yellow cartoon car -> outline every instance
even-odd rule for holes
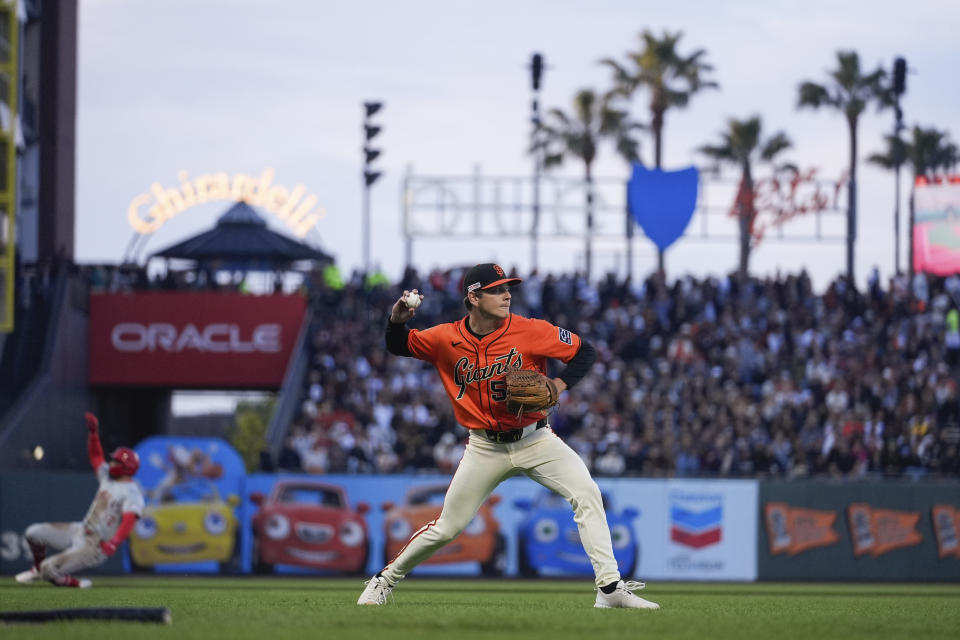
[[[213,561],[219,563],[221,572],[235,573],[239,568],[239,526],[234,510],[240,499],[232,494],[224,502],[213,482],[205,482],[202,487],[192,486],[189,495],[183,495],[182,499],[148,504],[133,529],[129,541],[131,567],[135,571],[146,570],[160,564],[180,564]]]

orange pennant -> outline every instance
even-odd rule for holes
[[[765,520],[770,551],[771,555],[775,555],[779,553],[788,551],[790,547],[791,539],[790,533],[788,528],[789,524],[789,506],[784,503],[771,503],[765,504]]]
[[[795,555],[809,549],[837,544],[839,537],[833,527],[837,517],[836,512],[801,508],[791,508],[789,518],[792,541],[788,554]]]
[[[792,556],[813,548],[828,546],[838,542],[839,536],[833,528],[837,516],[836,512],[793,507],[785,503],[773,502],[765,504],[765,519],[771,556],[784,552]]]
[[[917,512],[911,512],[886,509],[874,509],[873,514],[873,527],[876,539],[876,543],[873,553],[875,557],[894,550],[920,544],[923,539],[922,535],[916,530],[921,514]]]
[[[853,503],[848,506],[848,519],[854,556],[870,554],[876,557],[894,550],[916,545],[922,542],[922,536],[916,529],[920,516],[919,512],[888,509],[876,509],[865,503]]]
[[[958,529],[960,529],[960,509],[956,509],[951,505],[934,505],[931,509],[931,515],[938,548],[938,556],[942,558],[954,555],[960,556],[960,542],[958,542]]]
[[[871,505],[860,503],[849,504],[847,510],[849,527],[854,555],[859,556],[871,553],[875,545],[873,529]]]

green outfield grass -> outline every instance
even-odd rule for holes
[[[662,605],[662,611],[592,609],[594,596],[590,581],[440,580],[411,577],[396,590],[389,606],[361,607],[355,605],[363,580],[319,578],[230,579],[194,577],[121,577],[96,579],[90,590],[58,589],[42,584],[21,586],[5,575],[0,580],[0,611],[88,607],[168,607],[173,613],[173,625],[90,622],[0,625],[0,638],[132,638],[277,640],[281,638],[402,640],[406,639],[527,638],[594,640],[599,638],[724,640],[814,638],[818,640],[866,638],[870,640],[960,638],[960,585],[874,584],[711,584],[663,583],[650,585],[641,595]]]

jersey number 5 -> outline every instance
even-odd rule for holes
[[[504,402],[507,398],[507,390],[505,381],[502,379],[498,380],[494,380],[490,382],[491,396],[494,401],[499,402]]]

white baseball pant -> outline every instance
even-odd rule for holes
[[[91,532],[87,532],[81,522],[72,522],[68,523],[39,523],[31,525],[26,529],[25,536],[30,544],[41,545],[61,552],[45,558],[39,568],[42,579],[55,581],[79,571],[100,565],[106,560],[106,555],[99,549],[99,539]]]
[[[392,584],[396,584],[415,567],[457,536],[469,523],[483,503],[500,483],[510,477],[522,473],[565,498],[572,505],[581,541],[594,569],[597,586],[605,586],[620,579],[600,491],[584,462],[577,453],[547,427],[536,430],[515,443],[495,443],[471,431],[464,454],[448,488],[439,518],[418,530],[401,551],[380,573]]]

